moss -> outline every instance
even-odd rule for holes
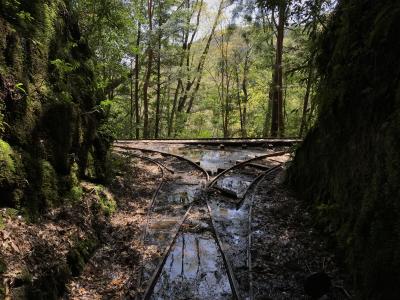
[[[400,165],[400,96],[398,92],[400,85],[399,79],[400,73],[400,41],[397,37],[400,26],[400,3],[391,1],[346,1],[340,2],[331,23],[320,39],[319,71],[322,76],[318,97],[319,105],[319,117],[315,126],[310,132],[297,152],[292,166],[288,171],[288,181],[300,197],[313,208],[316,220],[335,242],[339,251],[343,252],[345,261],[354,278],[357,299],[396,299],[400,293],[400,261]]]
[[[116,201],[115,200],[110,193],[106,192],[105,188],[103,186],[100,186],[96,187],[96,193],[99,198],[99,201],[100,207],[103,212],[106,216],[108,216],[112,215],[115,211],[117,207]]]
[[[95,184],[86,183],[85,186],[86,186],[86,190],[90,190],[90,193],[95,195],[96,196],[96,200],[93,204],[93,208],[96,213],[97,217],[102,216],[110,217],[116,210],[117,208],[117,204],[112,194],[103,186],[99,184],[95,185]]]
[[[6,142],[0,139],[0,181],[5,180],[11,176],[13,176],[15,172],[15,165],[13,159],[13,152],[11,146]]]
[[[58,190],[57,176],[55,171],[51,164],[47,160],[42,160],[41,165],[42,165],[41,172],[42,176],[41,177],[41,195],[45,203],[46,207],[52,207],[59,203]]]
[[[82,271],[86,263],[90,258],[92,254],[98,245],[98,240],[93,237],[92,238],[88,238],[77,242],[75,247],[68,253],[67,257],[67,261],[70,269],[73,276],[78,276]]]
[[[87,159],[87,166],[85,172],[85,176],[90,179],[92,179],[96,177],[95,162],[94,157],[93,159],[92,151],[89,151]]]
[[[0,139],[0,189],[2,196],[0,199],[0,206],[4,206],[15,207],[19,205],[22,194],[21,189],[24,184],[24,175],[23,168],[20,156],[16,151],[14,151],[8,143]]]
[[[73,187],[72,187],[68,195],[69,199],[71,199],[74,203],[78,202],[82,199],[83,191],[81,187],[77,186]]]
[[[102,114],[88,114],[96,105],[101,96],[96,90],[96,81],[93,70],[92,54],[87,44],[81,37],[77,20],[70,2],[62,0],[50,1],[28,0],[0,0],[0,140],[0,178],[1,206],[15,207],[27,212],[31,216],[37,216],[49,207],[60,204],[57,193],[78,200],[83,196],[75,169],[75,162],[79,168],[79,175],[83,176],[86,170],[88,153],[92,151],[91,163],[93,179],[104,178],[104,168],[109,142],[103,143],[104,136],[96,134],[103,118]],[[93,151],[96,146],[101,145],[101,149]],[[8,148],[3,141],[7,141]]]
[[[80,182],[78,176],[79,168],[76,162],[71,167],[70,176],[69,174],[70,184],[71,187],[68,193],[68,197],[74,202],[78,202],[82,198],[83,192],[82,187],[81,189]]]

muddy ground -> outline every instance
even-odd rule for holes
[[[161,180],[160,168],[153,164],[133,157],[131,160],[125,159],[111,184],[101,192],[116,200],[117,208],[109,216],[99,209],[100,198],[95,186],[89,183],[83,183],[84,196],[82,202],[49,211],[42,219],[35,223],[26,222],[23,217],[5,209],[1,210],[4,225],[0,232],[1,286],[4,299],[24,299],[39,295],[44,299],[60,298],[67,299],[133,299],[140,290],[138,286],[141,262],[149,256],[161,256],[159,252],[151,253],[143,252],[142,235],[149,203]],[[251,249],[253,277],[253,291],[255,299],[308,299],[304,291],[303,284],[306,277],[315,272],[325,271],[331,278],[334,284],[351,292],[347,275],[339,266],[335,256],[329,248],[323,234],[313,227],[312,217],[303,204],[296,200],[281,183],[284,174],[280,173],[276,180],[261,182],[254,200],[252,220],[252,244]],[[333,288],[325,299],[347,299],[342,288]]]
[[[304,203],[298,201],[282,183],[284,179],[284,170],[274,180],[261,182],[254,198],[252,221],[252,244],[251,248],[253,264],[252,263],[253,275],[254,295],[255,299],[313,299],[304,293],[304,280],[313,273],[322,272],[326,273],[331,279],[333,287],[322,299],[348,299],[351,292],[350,278],[341,267],[337,258],[330,247],[325,235],[314,227],[312,217]]]

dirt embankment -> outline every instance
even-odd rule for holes
[[[84,194],[82,200],[70,205],[48,211],[41,219],[34,223],[28,223],[22,215],[17,215],[15,210],[1,209],[0,252],[0,299],[22,299],[31,298],[54,299],[64,296],[70,299],[101,299],[102,297],[118,299],[134,289],[140,252],[140,229],[148,200],[157,185],[160,171],[155,167],[136,161],[130,161],[123,159],[117,175],[110,186],[106,187],[87,183],[81,183]]]

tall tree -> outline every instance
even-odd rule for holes
[[[161,111],[160,113],[161,107],[161,57],[162,29],[162,1],[158,1],[158,38],[157,42],[158,46],[157,59],[157,77],[156,98],[156,102],[155,123],[155,131],[154,136],[157,140],[158,136],[159,138]]]
[[[140,103],[139,96],[139,81],[140,67],[141,65],[139,60],[141,36],[141,23],[142,22],[138,21],[137,29],[136,46],[135,62],[134,83],[135,87],[134,92],[135,106],[135,119],[136,125],[135,127],[136,139],[140,139],[140,118],[139,101]]]
[[[287,4],[286,0],[283,0],[278,2],[276,6],[278,11],[278,21],[276,24],[275,17],[275,7],[272,8],[272,18],[276,28],[276,54],[273,75],[271,99],[272,103],[272,112],[271,129],[270,134],[272,137],[283,136],[285,128],[284,127],[283,104],[283,98],[282,94],[283,86],[282,63],[283,53],[283,46],[284,34],[287,11]]]
[[[147,53],[147,68],[143,86],[143,138],[149,138],[149,94],[148,96],[151,75],[152,71],[153,59],[154,54],[152,41],[153,37],[153,11],[154,7],[153,4],[153,0],[147,0],[147,13],[149,29],[148,32],[148,46],[146,51]]]

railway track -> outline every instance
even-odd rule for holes
[[[139,299],[252,299],[251,268],[251,254],[249,250],[251,241],[251,203],[259,181],[274,177],[281,167],[281,163],[268,160],[268,158],[285,154],[281,152],[265,155],[241,162],[223,172],[210,181],[208,173],[195,163],[182,157],[159,151],[116,145],[114,149],[158,165],[163,171],[163,179],[154,195],[149,207],[143,237],[143,242],[146,253],[155,249],[160,255],[143,260],[141,282],[143,289]],[[190,193],[190,199],[186,196]]]
[[[114,151],[121,152],[127,155],[141,159],[157,165],[162,170],[162,181],[153,195],[151,202],[147,209],[147,215],[143,232],[142,242],[144,253],[149,254],[144,260],[141,265],[141,275],[138,284],[145,291],[141,298],[147,298],[148,290],[158,276],[162,266],[184,221],[187,217],[200,191],[206,184],[209,178],[208,173],[199,166],[191,161],[179,156],[166,153],[159,151],[135,148],[133,147],[115,146]]]
[[[288,152],[276,152],[251,159],[241,162],[219,174],[208,186],[208,191],[207,205],[212,218],[216,234],[227,261],[228,268],[232,274],[236,294],[240,295],[240,299],[252,299],[251,266],[251,255],[250,251],[251,237],[251,211],[254,195],[257,191],[259,182],[265,180],[274,178],[282,169],[282,164],[269,159],[284,154]]]

